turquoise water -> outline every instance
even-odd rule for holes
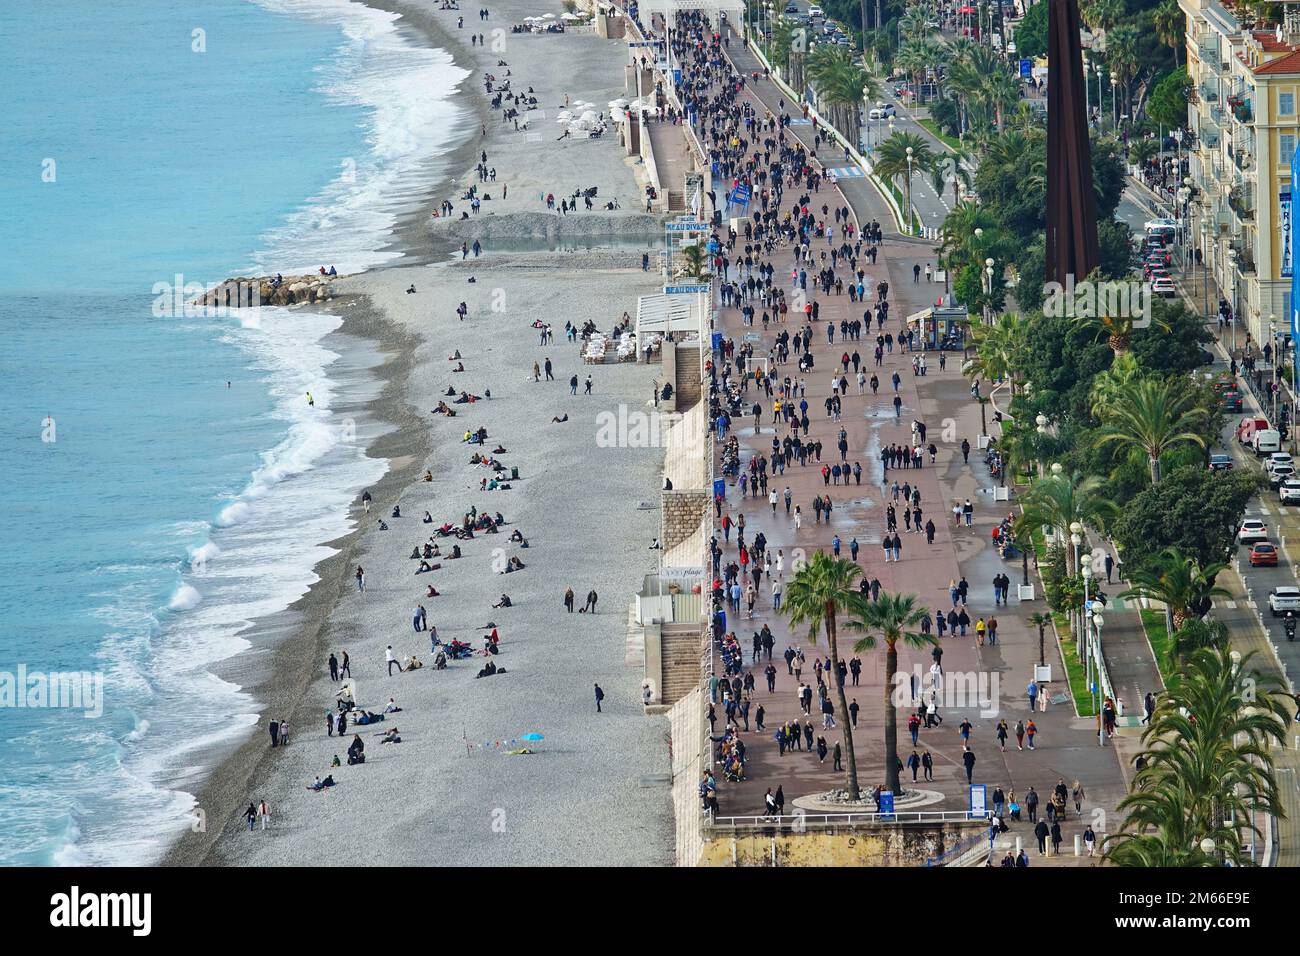
[[[349,530],[347,504],[386,467],[365,457],[351,422],[330,411],[346,396],[330,371],[344,364],[323,339],[341,323],[330,315],[279,309],[222,316],[169,314],[170,286],[259,271],[360,270],[385,261],[384,242],[397,219],[438,174],[435,157],[453,145],[465,121],[451,94],[464,75],[443,52],[424,49],[389,16],[343,0],[148,0],[94,5],[46,0],[40,4],[0,4],[0,72],[7,100],[0,156],[5,212],[0,218],[0,319],[0,453],[9,504],[0,550],[0,863],[147,863],[188,819],[209,744],[230,739],[259,719],[257,703],[209,670],[248,645],[239,634],[249,621],[285,608],[312,584],[312,564],[331,553],[319,545]],[[43,707],[9,694],[20,668],[31,674],[82,672],[102,678],[102,707]]]

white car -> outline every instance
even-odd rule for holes
[[[1256,519],[1246,519],[1242,524],[1237,536],[1240,544],[1247,545],[1268,541],[1268,533],[1267,528],[1263,521]]]
[[[1295,476],[1295,469],[1293,465],[1287,464],[1276,464],[1268,473],[1268,479],[1271,484],[1278,487],[1282,482]]]
[[[869,120],[881,120],[896,116],[896,108],[891,104],[879,103],[876,107],[870,110],[869,115]]]
[[[1287,611],[1293,611],[1300,612],[1300,587],[1292,586],[1280,586],[1272,589],[1268,596],[1267,602],[1272,615],[1276,617]]]
[[[1279,499],[1282,503],[1300,502],[1300,480],[1293,477],[1289,477],[1281,482],[1278,489]]]
[[[1265,470],[1271,472],[1275,466],[1280,465],[1294,466],[1294,462],[1292,457],[1289,453],[1283,452],[1275,452],[1270,454],[1264,465]]]

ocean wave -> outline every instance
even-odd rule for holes
[[[168,604],[169,609],[175,611],[191,610],[202,602],[202,594],[191,585],[181,585],[174,592]]]
[[[469,73],[457,66],[446,51],[425,47],[399,26],[400,16],[347,0],[254,0],[266,9],[336,25],[345,35],[334,61],[321,71],[320,91],[336,104],[363,107],[368,154],[343,158],[337,178],[264,238],[264,247],[253,256],[257,271],[313,271],[322,264],[335,266],[342,272],[357,272],[397,258],[400,252],[382,249],[403,215],[417,208],[420,197],[441,175],[436,159],[448,153],[468,123],[469,114],[451,96]]]

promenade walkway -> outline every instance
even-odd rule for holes
[[[813,441],[821,440],[825,464],[839,459],[835,441],[841,427],[848,434],[848,461],[862,464],[863,483],[826,487],[817,462],[772,476],[769,485],[804,510],[799,528],[780,502],[774,514],[766,498],[740,498],[737,485],[729,485],[726,513],[745,516],[748,539],[763,531],[769,551],[782,551],[788,571],[794,556],[828,548],[837,533],[845,556],[856,537],[866,578],[877,578],[884,590],[915,593],[924,608],[949,608],[948,583],[966,574],[971,586],[971,618],[998,614],[999,644],[978,648],[973,635],[943,639],[945,673],[969,673],[990,699],[990,707],[944,711],[944,724],[920,734],[919,747],[934,757],[934,780],[918,784],[939,796],[932,809],[961,810],[968,802],[958,725],[964,716],[973,724],[974,781],[1022,794],[1032,785],[1045,797],[1060,778],[1083,781],[1088,792],[1084,810],[1112,809],[1124,789],[1114,750],[1098,745],[1092,721],[1077,719],[1067,704],[1033,715],[1041,733],[1035,750],[1000,752],[993,729],[1000,718],[1014,724],[1030,715],[1023,691],[1037,657],[1037,636],[1023,620],[1030,610],[993,608],[991,577],[1001,569],[1018,581],[1019,568],[1002,565],[988,534],[1009,506],[992,502],[992,482],[977,450],[965,464],[959,446],[964,437],[975,448],[981,420],[955,357],[940,371],[938,353],[927,352],[928,375],[913,376],[910,356],[897,344],[878,368],[872,365],[876,331],[856,342],[841,343],[838,322],[862,317],[862,306],[834,294],[817,297],[820,312],[813,342],[815,368],[805,379]],[[770,590],[764,588],[752,620],[730,621],[750,659],[750,635],[767,623],[776,637],[774,660],[778,672],[774,692],[768,693],[759,661],[748,735],[748,780],[718,785],[721,815],[761,814],[766,788],[783,785],[788,802],[841,785],[843,776],[805,750],[780,756],[771,729],[801,714],[796,697],[797,681],[780,657],[787,644],[802,647],[807,658],[803,679],[813,682],[813,662],[826,651],[771,610]],[[881,279],[889,282],[890,317],[885,329],[898,337],[905,316],[932,303],[943,291],[937,284],[912,281],[912,265],[934,263],[932,244],[889,233],[875,265],[865,265],[868,289]],[[861,684],[846,688],[846,696],[860,706],[854,746],[863,788],[883,783],[885,701],[883,649],[862,654]],[[920,488],[924,518],[936,521],[935,541],[903,531],[902,562],[884,562],[881,542],[892,481]],[[865,177],[841,177],[836,188],[824,183],[810,203],[811,208],[850,206],[859,224],[878,219],[889,230],[887,206]],[[851,383],[840,422],[829,419],[822,408],[841,354],[856,352],[881,381],[880,394],[859,396]],[[936,465],[884,472],[878,453],[884,444],[910,444],[912,420],[924,422],[938,452]],[[750,418],[736,422],[743,466],[754,453],[769,453],[775,430],[770,399],[755,392],[747,397],[763,406],[763,421],[756,431]],[[758,334],[755,353],[765,355],[779,327],[766,334],[745,325],[738,308],[720,308],[717,327],[737,343]],[[745,98],[775,113],[783,96],[772,82],[746,82]],[[927,674],[932,659],[927,649],[900,648],[900,673]],[[969,497],[977,507],[974,528],[956,527],[950,506]],[[758,65],[733,34],[728,54],[739,71],[750,74]],[[830,494],[835,506],[830,523],[815,522],[811,502],[817,494]],[[904,760],[912,751],[904,712],[899,714],[899,753]],[[792,250],[779,249],[774,260],[777,277],[790,275]],[[841,732],[824,729],[814,706],[814,731],[833,749]],[[794,124],[787,129],[811,150],[814,136],[812,125]],[[828,167],[843,166],[842,151],[825,146],[817,156]],[[895,416],[891,375],[900,375],[901,416]],[[840,653],[851,659],[853,635],[842,632]],[[1027,824],[1021,823],[1010,833],[1032,843]],[[758,705],[765,709],[765,732],[754,726]],[[825,321],[836,326],[835,342],[826,341]],[[793,365],[777,368],[778,374],[799,377]],[[734,535],[723,560],[734,559]],[[1067,845],[1079,823],[1067,823]]]

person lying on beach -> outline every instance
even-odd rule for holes
[[[401,743],[402,741],[398,728],[394,727],[383,733],[380,742],[381,744],[394,743]]]
[[[434,414],[441,414],[449,417],[453,417],[457,414],[455,410],[451,409],[444,401],[440,401],[437,407],[431,412]]]
[[[493,455],[505,454],[507,451],[503,446],[499,445],[491,451]]]
[[[560,417],[553,417],[550,423],[563,423],[569,420],[567,413]]]
[[[507,608],[512,606],[511,600],[507,594],[503,593],[501,596],[500,601],[491,606],[495,609],[498,608]]]
[[[324,789],[331,787],[335,785],[332,775],[328,775],[323,779],[317,775],[313,784],[307,786],[306,789],[318,792]]]
[[[389,701],[384,711],[385,714],[392,713],[401,712],[402,708],[396,706],[394,697],[390,697]]]
[[[477,402],[481,397],[462,391],[458,397],[454,399],[454,403],[460,404]]]
[[[382,714],[378,715],[364,710],[352,718],[353,725],[367,725],[382,721],[386,718]]]

